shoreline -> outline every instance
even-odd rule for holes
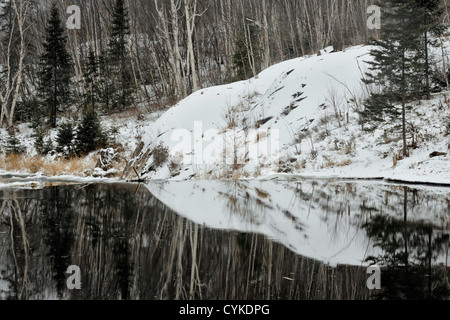
[[[145,184],[157,182],[216,181],[228,182],[233,181],[290,181],[335,180],[353,182],[376,182],[380,183],[419,186],[426,186],[442,188],[450,188],[450,182],[448,183],[431,179],[427,181],[423,179],[410,179],[398,177],[388,177],[384,176],[372,177],[360,177],[340,175],[328,175],[324,173],[292,174],[271,174],[255,178],[229,179],[152,179],[134,180],[130,179],[108,178],[103,178],[88,176],[83,177],[71,175],[44,175],[40,173],[36,174],[31,174],[16,172],[0,171],[0,189],[6,189],[12,186],[17,187],[29,185],[44,184],[85,183],[129,184]],[[10,183],[2,183],[2,181],[8,182]]]

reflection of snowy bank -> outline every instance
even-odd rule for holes
[[[56,176],[50,177],[39,174],[35,175],[6,174],[4,175],[0,175],[0,189],[17,189],[22,188],[41,189],[47,186],[76,184],[85,183],[101,183],[105,182],[112,183],[116,182],[116,180],[104,178],[98,178],[86,177],[86,178],[75,176],[66,175],[62,176]]]
[[[324,181],[250,181],[228,182],[205,181],[191,182],[171,182],[151,183],[147,185],[152,194],[176,212],[194,222],[214,228],[260,233],[281,243],[300,255],[316,259],[332,265],[341,264],[361,265],[368,256],[381,254],[379,248],[374,248],[374,242],[368,238],[362,226],[377,216],[388,216],[401,221],[404,217],[404,187],[376,182],[355,183]],[[450,226],[448,202],[450,198],[449,190],[445,188],[417,187],[408,191],[407,202],[407,221],[428,222],[441,230],[447,230]]]

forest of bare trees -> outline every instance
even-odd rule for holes
[[[140,88],[137,103],[144,102],[151,108],[169,104],[186,96],[200,88],[252,77],[265,68],[277,62],[307,54],[314,54],[331,44],[338,51],[350,45],[367,43],[376,33],[366,27],[368,16],[367,9],[372,3],[368,0],[234,0],[218,1],[196,0],[130,0],[125,2],[128,7],[130,22],[129,51],[129,61],[135,83]],[[51,0],[34,1],[30,0],[2,0],[0,63],[3,67],[2,86],[0,93],[2,123],[8,123],[10,127],[15,119],[26,120],[27,114],[26,110],[32,102],[33,94],[38,85],[37,78],[39,58],[43,51],[43,39],[51,5]],[[63,22],[70,18],[72,13],[66,9],[75,4],[81,9],[81,29],[67,29],[68,49],[73,59],[73,76],[80,80],[76,85],[76,94],[81,96],[88,90],[82,82],[83,68],[91,48],[97,55],[105,50],[110,33],[114,1],[100,0],[56,1]]]

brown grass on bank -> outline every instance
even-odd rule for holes
[[[13,155],[0,156],[0,169],[7,171],[19,172],[26,172],[32,174],[39,172],[41,172],[45,175],[55,176],[56,175],[64,175],[66,174],[80,176],[85,176],[87,172],[92,170],[96,163],[96,159],[72,158],[74,159],[61,159],[53,161],[48,161],[43,158],[36,156],[32,157],[24,155],[11,154]]]
[[[326,168],[334,168],[345,167],[349,166],[353,163],[352,160],[348,159],[341,161],[335,161],[326,156],[324,156],[324,158],[326,162],[324,166]]]

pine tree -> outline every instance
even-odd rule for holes
[[[35,137],[34,146],[36,150],[39,155],[43,155],[45,154],[44,149],[45,144],[44,137],[44,130],[40,127],[35,130]]]
[[[401,115],[402,123],[403,149],[404,157],[408,156],[406,133],[406,121],[407,101],[417,97],[423,90],[423,65],[424,57],[421,39],[425,29],[421,25],[421,15],[417,11],[416,0],[381,0],[381,5],[386,10],[383,14],[383,22],[379,40],[373,40],[374,47],[371,51],[374,61],[369,62],[370,70],[363,81],[369,85],[375,86],[379,91],[371,94],[365,105],[364,118],[379,120],[387,113],[394,119]],[[399,103],[402,107],[399,113],[394,106]]]
[[[425,55],[424,68],[426,84],[425,88],[426,90],[427,100],[431,100],[430,75],[429,47],[430,46],[435,46],[438,44],[433,39],[429,37],[429,34],[436,36],[441,36],[445,30],[445,26],[441,23],[440,19],[444,12],[441,6],[441,0],[416,0],[417,5],[419,8],[418,13],[421,14],[421,18],[424,31],[424,53]]]
[[[85,110],[89,109],[93,110],[95,105],[101,101],[100,78],[100,67],[99,58],[95,55],[94,51],[90,48],[88,57],[86,62],[84,65],[84,77],[85,87],[86,91],[84,95],[84,106]]]
[[[136,91],[135,85],[130,67],[131,63],[130,59],[128,57],[128,41],[130,34],[130,23],[128,10],[124,0],[116,0],[113,10],[113,17],[110,32],[110,40],[108,46],[108,63],[111,69],[111,74],[113,79],[113,83],[115,94],[112,103],[112,108],[115,110],[123,110],[130,106],[134,101],[134,95]]]
[[[61,126],[58,131],[56,140],[57,144],[57,151],[64,154],[65,157],[69,158],[73,156],[74,154],[74,137],[75,139],[74,129],[73,125],[70,123],[66,123],[62,125]]]
[[[34,139],[35,137],[34,145],[38,155],[43,156],[47,155],[50,152],[54,150],[53,142],[50,136],[46,140],[45,137],[45,128],[41,127],[40,127],[35,130],[35,134]]]
[[[54,147],[53,142],[50,136],[45,140],[43,148],[43,154],[45,155],[53,151],[54,151]]]
[[[107,52],[103,52],[98,56],[99,72],[100,75],[99,80],[99,99],[102,106],[103,111],[110,112],[113,108],[112,109],[113,96],[115,91],[113,85],[114,85],[112,77],[112,68],[108,60],[108,56]]]
[[[14,130],[11,130],[8,135],[6,149],[6,153],[7,155],[14,154],[21,154],[25,153],[25,148],[17,137]]]
[[[258,43],[258,33],[257,28],[253,25],[249,25],[245,27],[248,31],[243,32],[236,42],[236,50],[232,58],[233,67],[236,73],[236,81],[240,80],[244,80],[249,78],[253,76],[252,66],[252,62],[254,63],[254,67],[256,72],[260,71],[261,59],[260,49]]]
[[[84,115],[81,124],[78,126],[76,140],[76,151],[78,155],[85,155],[100,148],[105,147],[107,143],[106,140],[107,140],[101,126],[100,121],[95,111],[90,111],[84,112]]]
[[[55,129],[57,125],[57,114],[61,106],[70,102],[71,96],[71,87],[72,65],[71,57],[67,51],[66,46],[67,40],[64,34],[64,29],[62,25],[56,3],[53,3],[50,12],[50,16],[46,30],[44,46],[44,53],[41,58],[41,67],[39,89],[39,93],[44,105],[50,112],[50,125]]]

